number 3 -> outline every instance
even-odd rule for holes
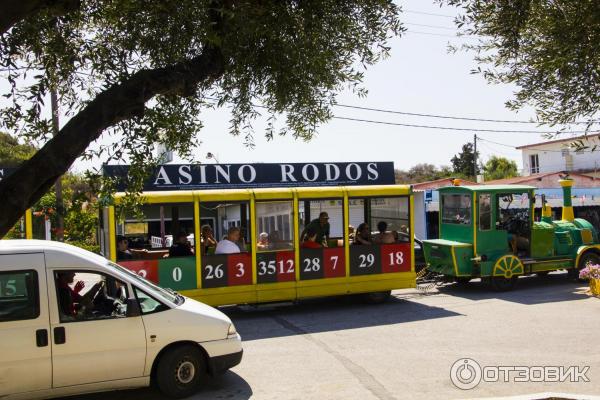
[[[245,272],[244,268],[244,264],[242,263],[238,263],[237,265],[236,263],[237,270],[238,270],[235,276],[239,278],[240,277],[244,276]]]

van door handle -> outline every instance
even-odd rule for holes
[[[54,343],[58,345],[59,344],[64,344],[66,341],[66,335],[65,328],[63,327],[55,327],[54,330]]]
[[[44,347],[48,346],[48,331],[45,329],[40,329],[36,331],[36,343],[37,347]]]

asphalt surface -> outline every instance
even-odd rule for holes
[[[393,300],[381,305],[367,305],[354,298],[340,298],[313,300],[294,305],[229,308],[224,310],[233,320],[244,341],[245,354],[241,364],[222,376],[207,382],[206,387],[191,399],[374,399],[381,400],[404,399],[450,399],[483,398],[554,392],[574,394],[573,398],[582,398],[586,395],[600,395],[600,299],[589,296],[585,284],[569,282],[564,274],[552,274],[544,278],[533,277],[521,278],[517,290],[496,294],[476,281],[465,287],[449,284],[423,292],[418,290],[400,290],[393,292]],[[542,383],[538,382],[482,382],[472,390],[459,390],[450,381],[450,368],[455,361],[467,357],[484,366],[590,366],[586,374],[589,382]],[[163,399],[160,394],[150,389],[83,395],[77,399],[146,400]]]

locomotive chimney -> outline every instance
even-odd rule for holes
[[[559,180],[559,184],[560,184],[563,190],[563,201],[562,216],[562,220],[567,221],[574,222],[574,213],[572,203],[572,194],[571,189],[573,184],[573,180],[567,177],[566,177]]]
[[[542,222],[552,223],[552,211],[550,206],[547,202],[546,198],[544,194],[542,194],[542,219],[541,217]]]

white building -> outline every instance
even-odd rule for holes
[[[567,137],[560,139],[516,147],[522,151],[523,167],[523,176],[527,176],[535,174],[565,171],[582,172],[595,176],[600,177],[600,134],[591,134],[587,136]],[[576,151],[569,145],[580,140],[589,148],[582,150]],[[596,146],[595,152],[591,150]]]

